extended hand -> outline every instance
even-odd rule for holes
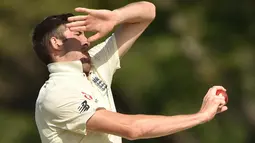
[[[117,23],[117,14],[112,11],[108,10],[99,10],[83,8],[75,8],[75,11],[80,12],[86,13],[88,15],[82,15],[70,17],[67,19],[72,23],[68,23],[67,26],[68,27],[73,31],[86,31],[95,32],[97,33],[88,38],[88,41],[91,42],[95,41],[101,38],[111,32]]]

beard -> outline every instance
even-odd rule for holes
[[[83,72],[87,74],[87,72],[88,74],[91,69],[91,65],[92,67],[91,63],[91,59],[89,58],[81,58],[80,60],[82,63],[83,68]]]

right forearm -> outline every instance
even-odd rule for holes
[[[105,133],[112,134],[126,138],[131,140],[140,139],[159,137],[172,134],[181,131],[191,128],[195,126],[209,121],[214,118],[216,114],[221,113],[227,110],[227,106],[225,106],[226,102],[224,97],[214,95],[218,89],[224,90],[224,88],[220,86],[215,86],[210,88],[204,98],[202,106],[199,112],[195,114],[187,115],[165,116],[141,115],[127,115],[119,113],[108,111],[104,109],[97,110],[95,114],[87,121],[86,125],[87,129],[92,131]],[[223,104],[223,107],[219,106]]]
[[[187,115],[167,116],[155,116],[139,115],[135,115],[134,119],[135,118],[136,118],[131,126],[137,131],[133,132],[135,133],[132,138],[135,139],[139,139],[150,138],[159,137],[172,134],[186,129],[191,128],[197,125],[201,124],[205,122],[205,117],[203,114],[197,113],[198,114]]]

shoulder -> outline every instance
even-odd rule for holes
[[[84,95],[85,93],[87,96],[90,95],[90,90],[81,90],[77,88],[64,86],[55,86],[55,87],[50,89],[46,91],[40,100],[40,104],[41,108],[48,112],[56,112],[59,110],[67,109],[72,106],[74,105],[78,105],[85,100]]]

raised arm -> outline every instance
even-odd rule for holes
[[[137,39],[143,32],[146,28],[153,20],[156,14],[154,4],[147,2],[143,1],[141,2],[137,2],[129,4],[121,8],[112,11],[110,10],[100,10],[84,8],[76,8],[75,11],[80,12],[86,13],[88,15],[82,15],[70,17],[68,20],[72,23],[66,24],[70,29],[76,31],[89,31],[96,32],[96,34],[88,38],[88,41],[91,42],[95,41],[101,38],[106,35],[110,32],[117,26],[115,33],[117,44],[119,51],[119,56],[123,56],[134,43]]]
[[[117,25],[119,25],[115,32],[117,43],[117,45],[119,49],[119,53],[120,57],[124,55],[148,26],[154,19],[156,15],[156,9],[154,5],[154,4],[147,2],[142,1],[144,2],[140,2],[132,3],[122,8],[112,11],[117,13]]]
[[[226,90],[222,87],[216,86],[209,89],[204,99],[202,106],[199,112],[194,114],[188,115],[164,116],[142,115],[128,115],[111,112],[103,109],[99,110],[88,120],[87,125],[87,129],[89,130],[117,135],[125,138],[130,140],[150,138],[159,137],[172,134],[180,131],[188,129],[195,126],[209,121],[218,113],[226,111],[227,109],[224,97],[216,96],[216,90],[221,89]]]

